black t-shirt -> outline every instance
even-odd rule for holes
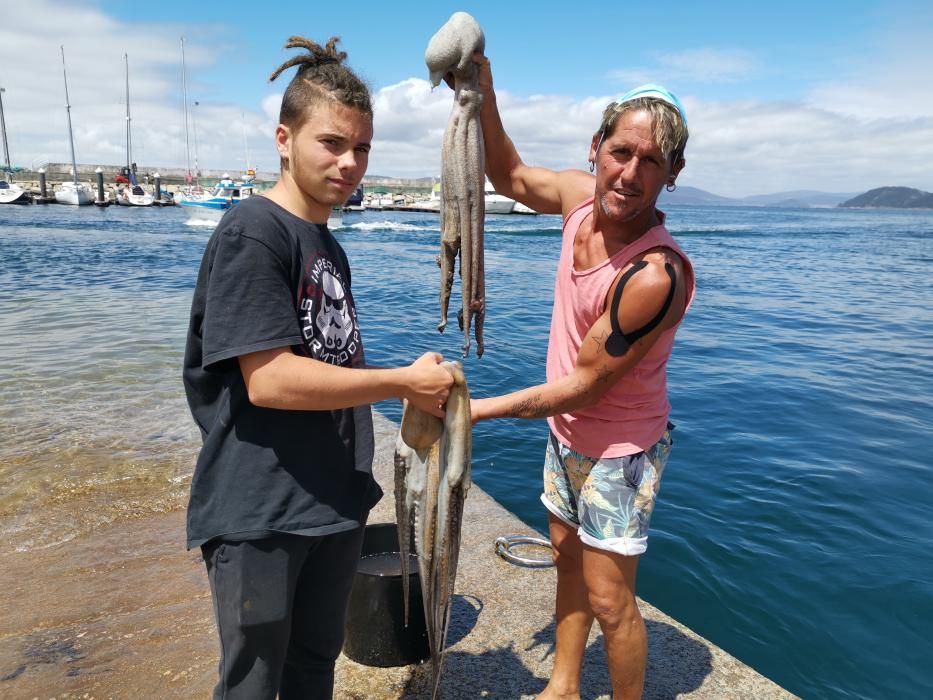
[[[207,243],[194,294],[185,355],[183,378],[189,406],[204,440],[192,480],[187,522],[187,542],[189,549],[221,535],[225,539],[256,539],[278,531],[306,535],[324,535],[359,527],[361,519],[383,494],[372,477],[373,431],[370,405],[331,411],[294,411],[257,407],[249,402],[237,356],[268,349],[290,346],[295,353],[340,366],[364,367],[364,353],[350,287],[350,269],[345,253],[328,229],[298,218],[267,198],[258,196],[243,201],[227,213]]]

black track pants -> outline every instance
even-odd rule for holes
[[[347,603],[360,552],[363,529],[357,528],[351,531],[318,537],[308,537],[284,534],[261,540],[236,542],[214,541],[202,546],[210,583],[221,646],[220,679],[214,693],[214,700],[275,700],[277,692],[281,700],[329,700],[333,695],[334,663],[342,647]]]

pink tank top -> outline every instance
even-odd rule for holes
[[[548,418],[550,428],[561,442],[575,451],[593,458],[618,457],[646,450],[658,441],[666,428],[670,408],[666,384],[666,364],[671,352],[679,323],[663,333],[642,360],[619,380],[595,405],[577,411]],[[592,197],[572,210],[564,222],[561,254],[557,272],[547,360],[547,381],[553,381],[573,372],[582,342],[592,325],[604,313],[608,291],[622,269],[637,256],[652,248],[663,247],[671,249],[682,258],[687,279],[687,309],[692,302],[695,292],[695,279],[692,264],[664,227],[665,214],[658,212],[661,222],[611,257],[592,268],[580,271],[573,269],[573,246],[580,224],[592,210]]]

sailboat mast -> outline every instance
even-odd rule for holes
[[[125,65],[126,87],[126,142],[127,164],[128,174],[133,171],[131,165],[132,159],[131,153],[132,149],[131,136],[131,126],[130,103],[129,90],[128,67],[128,54],[124,53]]]
[[[6,90],[0,86],[0,132],[2,132],[2,139],[6,172],[12,173],[12,169],[10,160],[3,107],[2,98],[2,94]]]
[[[201,173],[200,171],[198,153],[198,139],[196,115],[199,102],[195,100],[194,104],[194,108],[192,111],[192,123],[194,135],[194,166],[195,170],[194,172],[195,182],[199,185],[198,179]]]
[[[61,50],[66,101],[66,109],[68,124],[70,146],[72,166],[73,183],[77,186],[77,169],[71,118],[70,111],[70,101],[68,93],[67,80],[67,75],[65,67],[65,62],[64,49],[62,44]]]
[[[244,145],[245,149],[246,165],[246,172],[250,172],[250,158],[248,142],[245,116],[245,112],[241,112],[243,127]]]
[[[188,125],[188,101],[186,75],[186,66],[184,44],[184,38],[181,36],[182,66],[183,96],[184,114],[185,148],[186,170],[186,180],[189,184],[192,179],[191,175],[190,158],[190,151]]]

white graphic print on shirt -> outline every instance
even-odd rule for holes
[[[299,306],[303,337],[311,357],[336,365],[350,365],[352,359],[360,349],[360,339],[355,308],[339,270],[327,258],[319,257],[312,262],[306,277]]]

